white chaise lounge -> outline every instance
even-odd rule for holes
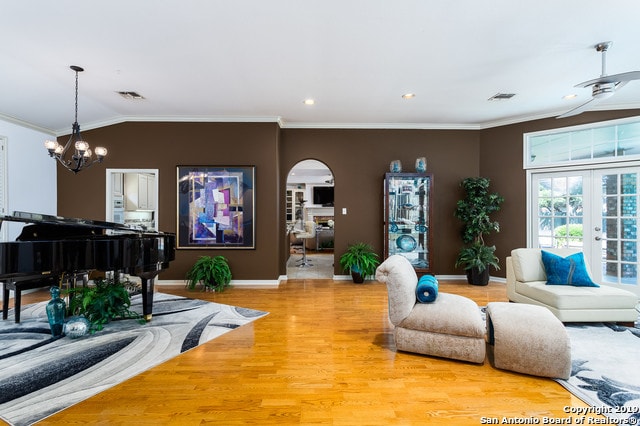
[[[639,298],[632,292],[601,284],[600,287],[579,287],[568,285],[546,285],[547,278],[541,254],[541,248],[520,248],[512,251],[511,256],[506,258],[507,286],[507,296],[510,301],[538,305],[546,307],[562,322],[609,322],[632,323],[638,319],[638,313],[636,307]],[[565,257],[578,252],[574,249],[544,249],[547,251]]]

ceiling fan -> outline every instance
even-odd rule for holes
[[[615,91],[631,81],[640,79],[640,71],[633,71],[611,75],[607,75],[606,70],[606,52],[613,45],[611,41],[598,43],[594,46],[597,52],[602,52],[602,73],[600,77],[580,83],[575,86],[585,88],[592,86],[592,95],[591,99],[579,106],[555,118],[563,118],[580,114],[585,111],[590,107],[592,102],[599,102],[613,95]]]

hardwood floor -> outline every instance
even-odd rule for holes
[[[364,425],[398,424],[469,425],[487,424],[491,418],[536,418],[542,423],[543,417],[568,418],[565,407],[587,407],[554,381],[494,369],[489,362],[477,365],[395,351],[387,310],[386,288],[378,282],[356,284],[341,280],[288,280],[278,288],[262,289],[230,288],[219,294],[185,290],[182,286],[160,286],[158,291],[271,312],[268,316],[226,334],[44,420],[41,424],[219,424],[230,425],[253,424],[309,424]],[[466,295],[482,306],[490,301],[506,301],[505,284],[491,282],[487,287],[471,286],[465,283],[440,281],[440,291]],[[46,291],[24,296],[25,304],[47,296]]]

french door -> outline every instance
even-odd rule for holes
[[[542,248],[559,247],[573,247],[582,249],[589,264],[594,280],[601,283],[630,290],[640,295],[638,250],[639,246],[638,232],[639,218],[638,213],[640,182],[640,167],[627,167],[559,172],[531,173],[531,209],[530,213],[531,245]]]

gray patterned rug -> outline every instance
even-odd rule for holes
[[[571,377],[567,380],[555,380],[573,394],[591,406],[595,412],[605,415],[615,424],[638,424],[640,420],[640,369],[638,365],[640,354],[640,329],[636,327],[626,327],[609,324],[565,323],[571,341],[572,368]]]
[[[590,413],[572,413],[572,419],[582,415],[601,414],[610,419],[611,424],[640,424],[640,369],[638,365],[640,353],[640,317],[633,328],[609,323],[566,323],[565,328],[570,338],[572,362],[572,371],[569,380],[554,379],[575,396],[591,406]],[[486,319],[486,307],[480,306],[481,316]]]
[[[94,395],[186,351],[267,314],[265,312],[158,293],[154,295],[153,320],[143,325],[136,320],[115,321],[107,325],[102,331],[76,339],[64,338],[52,339],[45,311],[46,301],[21,308],[21,324],[16,324],[12,321],[13,313],[9,313],[9,320],[0,321],[0,418],[13,425],[26,425],[31,424]],[[132,296],[132,309],[141,313],[141,295]]]

